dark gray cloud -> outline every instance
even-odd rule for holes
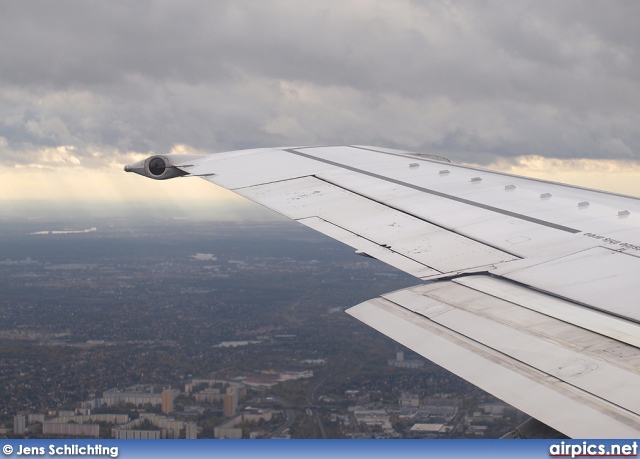
[[[546,156],[638,159],[640,152],[639,115],[640,93],[640,30],[634,22],[640,15],[640,2],[599,3],[568,1],[463,2],[289,1],[235,1],[133,1],[2,2],[0,11],[0,160],[6,164],[37,162],[41,149],[71,145],[80,161],[106,164],[103,157],[117,151],[168,151],[175,143],[216,151],[257,146],[328,143],[364,143],[435,152],[460,160],[487,162],[496,157],[538,153]]]

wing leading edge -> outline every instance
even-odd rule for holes
[[[640,313],[635,303],[640,287],[635,281],[640,271],[640,203],[639,199],[452,164],[443,158],[372,147],[342,146],[258,149],[197,156],[160,155],[124,168],[158,180],[187,175],[197,176],[235,192],[421,279],[422,284],[356,305],[346,312],[427,358],[571,437],[634,437],[640,435],[640,398],[634,393],[640,382]]]

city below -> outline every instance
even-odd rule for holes
[[[351,249],[290,221],[224,222],[163,218],[111,218],[61,219],[45,218],[4,219],[0,242],[0,437],[11,438],[113,438],[120,439],[201,438],[498,438],[525,420],[525,415],[344,314],[345,309],[386,292],[416,284],[420,281],[377,261],[355,255]]]

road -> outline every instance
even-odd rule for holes
[[[285,431],[291,427],[296,418],[295,412],[292,404],[288,401],[280,397],[273,396],[273,401],[282,405],[285,416],[285,422],[268,437],[271,438],[277,438],[281,436]]]
[[[327,438],[326,432],[323,424],[318,410],[315,406],[316,398],[316,391],[324,381],[325,377],[316,384],[310,393],[309,398],[309,405],[305,410],[311,421],[313,426],[316,433],[316,437],[319,437],[325,439]],[[317,435],[318,432],[321,435]]]

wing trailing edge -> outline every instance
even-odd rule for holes
[[[636,396],[640,378],[631,361],[640,358],[638,349],[599,334],[452,281],[440,281],[393,292],[350,308],[347,313],[428,359],[570,437],[589,438],[636,438],[640,433],[640,398]],[[487,276],[467,276],[460,280],[483,280],[490,283],[495,280]]]

